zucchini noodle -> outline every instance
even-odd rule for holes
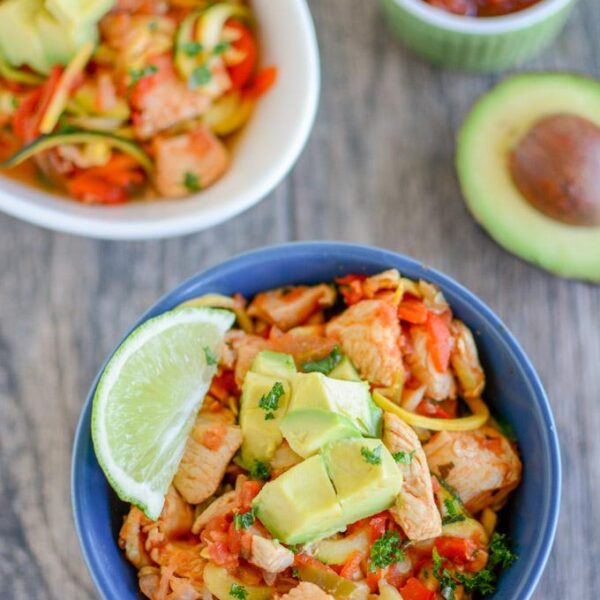
[[[237,318],[239,324],[243,331],[250,334],[254,333],[254,326],[251,319],[247,314],[244,308],[238,305],[233,298],[224,295],[212,293],[214,294],[206,294],[202,296],[188,300],[179,305],[177,308],[190,307],[204,307],[221,308],[233,311]]]
[[[399,406],[387,398],[378,391],[374,391],[373,398],[376,404],[384,410],[394,413],[411,426],[424,428],[435,431],[468,431],[477,429],[484,425],[489,418],[490,414],[486,404],[480,398],[464,399],[469,408],[473,414],[466,417],[451,419],[444,419],[427,417],[410,412]]]

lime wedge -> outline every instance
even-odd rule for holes
[[[208,308],[184,308],[167,312],[142,324],[124,341],[109,361],[100,379],[93,401],[92,434],[96,456],[109,482],[121,499],[139,506],[150,519],[157,519],[161,513],[165,495],[177,469],[197,413],[217,368],[216,362],[225,333],[233,324],[235,317],[230,311]]]

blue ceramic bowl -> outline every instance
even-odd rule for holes
[[[388,251],[349,244],[313,242],[271,247],[237,257],[193,277],[157,302],[135,325],[172,308],[190,298],[209,292],[228,294],[236,292],[251,296],[262,290],[290,284],[323,282],[348,273],[373,273],[394,267],[410,278],[424,278],[440,286],[456,315],[474,330],[487,378],[486,399],[494,410],[510,422],[518,438],[524,465],[524,478],[505,513],[505,525],[521,557],[501,578],[494,599],[525,600],[530,597],[543,570],[553,542],[559,509],[561,481],[559,444],[550,407],[539,379],[525,354],[506,327],[492,311],[471,293],[451,279],[410,259]],[[77,532],[88,568],[102,597],[107,600],[126,600],[139,598],[136,573],[117,546],[118,531],[128,507],[118,499],[109,486],[96,460],[91,440],[90,423],[92,400],[98,379],[96,379],[87,398],[75,437],[72,470],[72,500]]]

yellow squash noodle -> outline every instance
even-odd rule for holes
[[[438,431],[467,431],[477,429],[486,423],[490,415],[489,410],[484,402],[480,398],[464,399],[473,414],[469,416],[452,419],[442,419],[423,416],[406,410],[393,402],[384,396],[379,391],[374,391],[373,398],[376,404],[385,411],[388,411],[397,415],[411,426],[424,428],[429,430]]]
[[[247,333],[254,333],[254,327],[252,321],[243,308],[239,306],[233,298],[220,294],[212,293],[188,300],[179,305],[178,308],[189,307],[203,307],[222,308],[230,310],[234,312],[241,328]]]

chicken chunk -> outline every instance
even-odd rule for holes
[[[168,197],[180,197],[209,186],[219,179],[227,170],[229,163],[228,151],[220,140],[204,125],[199,125],[195,130],[172,137],[158,136],[153,141],[153,146],[156,163],[156,187],[161,194]]]
[[[271,324],[276,326],[284,332],[305,322],[314,314],[322,309],[333,305],[337,295],[331,286],[324,284],[314,286],[296,286],[292,288],[282,288],[260,293],[256,296],[250,305],[248,311],[249,316],[262,318]]]
[[[449,369],[444,372],[437,371],[428,352],[427,343],[428,337],[426,329],[420,326],[414,326],[410,328],[410,350],[406,356],[406,362],[413,375],[417,378],[419,382],[426,385],[425,396],[439,401],[447,399],[454,399],[456,396],[456,383],[453,374]]]
[[[235,367],[234,371],[236,384],[241,387],[247,372],[250,368],[254,359],[259,352],[268,348],[269,345],[266,339],[258,336],[236,331],[231,333],[228,339],[228,343],[233,350],[235,355]]]
[[[237,499],[237,495],[235,491],[230,491],[217,498],[206,508],[198,516],[194,522],[192,529],[193,534],[197,534],[207,525],[209,521],[218,516],[224,516],[233,512],[238,504]]]
[[[136,507],[132,506],[124,522],[119,534],[119,545],[125,552],[127,559],[138,569],[151,564],[150,559],[145,549],[145,535],[142,530],[143,525],[147,523],[148,519],[144,515],[141,510]]]
[[[477,348],[472,334],[468,327],[460,321],[454,320],[452,323],[451,328],[455,341],[450,360],[459,382],[462,395],[467,398],[473,398],[481,396],[485,385],[485,376],[479,360]]]
[[[189,439],[182,459],[172,484],[190,504],[197,504],[205,500],[214,494],[221,482],[227,466],[242,443],[242,434],[239,426],[217,424],[202,412],[197,417],[192,434]],[[215,426],[219,427],[222,440],[218,448],[212,449],[206,445],[206,434],[214,430]]]
[[[349,307],[340,315],[329,323],[326,328],[326,335],[338,341],[343,350],[357,367],[363,377],[376,385],[390,386],[404,379],[404,370],[400,346],[400,327],[394,304],[381,300],[363,300]]]
[[[291,590],[286,594],[280,597],[280,600],[335,600],[334,597],[328,594],[316,585],[308,582],[303,582]]]
[[[442,534],[442,528],[441,517],[435,503],[432,487],[431,477],[425,454],[418,438],[412,428],[396,415],[389,412],[384,412],[383,421],[383,442],[392,454],[404,452],[405,462],[399,461],[398,465],[403,474],[403,486],[395,505],[390,511],[394,519],[402,528],[409,539],[418,541],[433,538]]]
[[[252,535],[252,542],[249,562],[269,573],[280,573],[294,564],[294,556],[293,552],[274,541],[258,535]]]
[[[506,438],[490,427],[484,427],[476,431],[454,432],[442,431],[435,434],[424,448],[431,471],[445,479],[457,492],[468,510],[474,514],[488,507],[495,509],[500,508],[507,496],[519,483],[522,470],[521,462],[516,452]]]

